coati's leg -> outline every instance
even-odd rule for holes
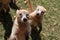
[[[25,40],[29,40],[29,34],[27,32],[25,35],[25,38],[26,36]]]
[[[38,32],[37,28],[32,25],[31,28],[32,26],[31,34],[32,40],[40,40],[40,36]]]
[[[25,40],[29,40],[29,36],[27,35]]]
[[[38,30],[39,34],[42,30],[42,23],[39,23],[38,26],[39,28],[39,32]]]
[[[39,31],[41,32],[41,30],[38,31],[36,26],[35,28],[32,24],[31,28],[32,26],[31,34],[32,40],[41,40],[41,37]],[[41,25],[40,23],[39,26]]]
[[[41,35],[40,34],[42,30],[42,23],[39,23],[38,25],[39,29],[38,33],[39,37],[38,35],[39,40],[41,40]]]
[[[35,27],[31,26],[32,27],[31,32],[31,34],[32,40],[36,40],[36,36],[37,37],[35,34],[37,33],[37,29]]]
[[[3,27],[5,30],[4,40],[8,40],[6,39],[9,38],[11,33],[13,23],[12,18],[8,11],[4,13],[2,11],[2,16],[3,14],[2,18],[3,22],[2,20]]]

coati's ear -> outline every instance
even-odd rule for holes
[[[46,12],[46,9],[44,7],[44,12]]]
[[[17,9],[16,14],[18,14],[20,10]]]

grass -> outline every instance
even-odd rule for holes
[[[33,10],[37,5],[41,5],[44,6],[47,10],[46,14],[45,14],[43,22],[43,28],[41,34],[42,40],[60,40],[60,0],[31,0],[31,1],[33,5]],[[19,0],[16,2],[19,7],[21,6],[25,9],[28,9],[28,6],[25,4],[24,4],[23,0]],[[2,24],[0,24],[0,40],[3,40],[4,32],[4,30]],[[14,14],[15,16],[15,11],[11,9],[10,14],[11,12],[12,18]]]

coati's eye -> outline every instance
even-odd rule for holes
[[[26,14],[26,16],[29,16],[29,14]]]
[[[21,16],[19,17],[22,17],[22,13],[18,14]]]
[[[26,14],[26,17],[29,18],[29,14]]]
[[[42,14],[44,14],[43,10],[41,13]]]

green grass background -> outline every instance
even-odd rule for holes
[[[47,10],[47,11],[44,17],[43,24],[43,28],[41,34],[42,40],[60,40],[60,0],[31,0],[31,1],[33,5],[33,11],[35,9],[37,5],[41,5],[45,7]],[[16,2],[18,6],[24,8],[24,9],[28,9],[27,3],[26,5],[24,2],[24,0],[17,0]],[[0,40],[3,40],[4,32],[4,30],[2,24],[0,22]],[[15,10],[11,9],[10,13],[11,13],[12,17],[12,19],[15,14]]]

